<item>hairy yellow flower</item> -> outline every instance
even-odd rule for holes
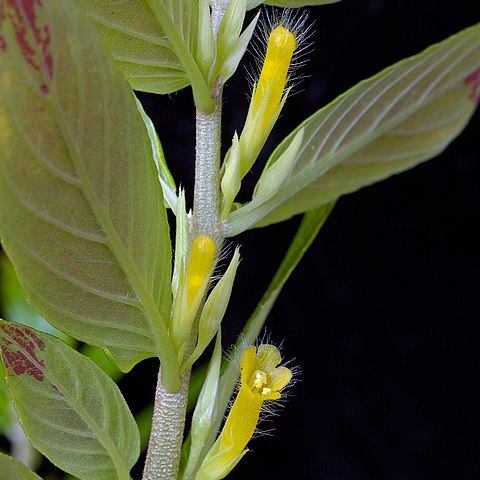
[[[226,476],[246,452],[246,447],[254,432],[259,421],[261,409],[265,401],[277,400],[281,398],[281,392],[290,381],[292,377],[291,369],[279,365],[282,359],[279,351],[274,345],[262,344],[257,348],[253,346],[245,348],[242,354],[240,365],[241,369],[240,386],[237,396],[233,404],[221,433],[217,440],[207,455],[197,476],[197,480],[218,480]]]
[[[294,33],[283,26],[277,26],[271,31],[268,41],[264,64],[257,84],[252,97],[251,105],[253,116],[258,112],[263,102],[265,101],[264,111],[261,119],[263,124],[256,126],[263,130],[268,131],[283,96],[288,78],[288,74],[294,52],[297,47],[297,43]]]
[[[221,185],[223,196],[222,216],[226,216],[230,211],[241,186],[241,181],[254,164],[258,157],[285,103],[291,88],[291,74],[298,65],[298,59],[303,55],[305,48],[303,44],[309,35],[310,26],[306,26],[306,15],[293,15],[288,11],[278,17],[271,19],[267,17],[267,23],[262,41],[266,46],[265,54],[261,53],[261,62],[262,66],[258,80],[253,87],[252,96],[244,127],[240,136],[235,133],[231,148],[228,153],[224,164]]]

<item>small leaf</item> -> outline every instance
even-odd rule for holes
[[[208,367],[208,371],[199,396],[195,408],[192,418],[192,424],[190,434],[191,444],[188,459],[182,479],[187,480],[193,479],[199,463],[202,459],[202,454],[205,443],[208,437],[217,413],[217,397],[219,385],[220,370],[222,357],[221,335],[219,330],[216,338],[215,347]]]
[[[165,325],[170,313],[171,293],[170,285],[171,257],[169,231],[158,175],[152,157],[151,144],[131,89],[115,68],[93,26],[73,4],[59,0],[33,2],[34,20],[27,16],[20,0],[13,0],[7,4],[9,12],[1,27],[7,46],[0,54],[2,65],[0,76],[0,235],[3,246],[16,268],[21,284],[33,306],[53,325],[79,340],[108,349],[122,370],[126,371],[145,358],[159,355],[173,383],[178,382],[173,351]],[[44,40],[36,38],[36,30],[47,33]],[[24,32],[28,48],[24,47],[18,32]]]
[[[232,0],[226,9],[225,14],[220,24],[217,37],[217,47],[215,63],[212,73],[211,81],[214,81],[218,76],[224,84],[230,78],[237,69],[240,62],[246,51],[251,39],[260,14],[256,15],[245,30],[241,34],[246,12],[246,0]]]
[[[175,213],[177,201],[176,188],[175,182],[167,165],[161,143],[153,123],[143,108],[142,104],[137,99],[137,107],[145,124],[150,140],[153,154],[153,158],[158,171],[158,176],[161,184],[166,206],[170,208]]]
[[[198,108],[206,112],[212,111],[214,107],[214,103],[210,94],[211,86],[208,86],[201,70],[201,59],[199,59],[200,67],[194,55],[201,46],[197,46],[198,36],[199,7],[198,0],[145,0],[152,10],[156,20],[165,34],[172,49],[175,53],[180,61],[190,83],[192,87],[195,103]]]
[[[185,190],[181,189],[179,193],[175,214],[176,218],[176,230],[174,262],[174,271],[172,277],[172,292],[174,303],[176,297],[179,292],[179,288],[182,283],[183,274],[188,253],[189,239],[189,219],[186,210]]]
[[[462,131],[477,106],[480,81],[480,24],[459,33],[415,56],[400,62],[354,87],[308,119],[286,138],[272,154],[264,173],[276,162],[289,147],[300,129],[304,129],[304,140],[295,160],[295,166],[276,194],[267,200],[258,198],[231,213],[227,229],[229,237],[254,226],[258,227],[281,221],[334,200],[343,195],[412,167],[437,155]]]
[[[93,480],[130,479],[129,471],[139,457],[139,436],[138,429],[125,401],[114,382],[93,362],[54,337],[34,330],[23,325],[0,321],[0,345],[2,361],[6,372],[6,381],[22,426],[33,445],[59,467],[83,480]]]
[[[216,54],[215,39],[213,28],[209,0],[199,0],[198,9],[199,14],[198,22],[199,24],[198,28],[195,57],[204,77],[207,78],[213,62],[215,61],[215,52]]]
[[[15,458],[4,454],[0,452],[0,470],[3,479],[14,480],[41,480],[41,478]]]

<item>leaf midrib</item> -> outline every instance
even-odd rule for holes
[[[151,295],[148,291],[131,257],[123,246],[115,228],[93,189],[75,142],[68,129],[64,111],[60,103],[57,95],[49,94],[48,99],[55,115],[80,182],[82,190],[107,238],[106,242],[125,273],[128,281],[135,292],[143,308],[148,325],[157,349],[156,355],[169,365],[175,364],[175,355],[165,324]],[[85,88],[82,72],[82,66],[78,64],[78,57],[71,54],[71,58],[77,67],[77,85],[80,90],[79,98],[83,99]],[[98,49],[96,50],[97,62],[102,58],[98,59]],[[132,111],[137,114],[135,107]],[[106,69],[100,69],[102,73]]]

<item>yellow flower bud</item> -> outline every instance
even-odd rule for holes
[[[179,292],[176,296],[170,329],[173,341],[178,353],[178,361],[182,363],[184,354],[185,343],[190,336],[194,320],[210,280],[217,253],[217,248],[215,240],[207,234],[200,234],[194,238],[191,246],[190,253],[185,271],[181,270],[177,275],[177,283]]]
[[[297,45],[297,41],[294,32],[285,26],[279,25],[274,28],[268,37],[266,53],[259,79],[254,87],[249,110],[243,131],[240,137],[241,166],[240,170],[242,177],[246,174],[256,160],[278,117],[288,94],[286,87],[289,77],[289,72]]]
[[[262,117],[262,125],[257,127],[267,130],[277,110],[283,95],[288,78],[288,73],[294,52],[297,47],[297,42],[293,33],[283,26],[277,26],[270,34],[268,41],[264,64],[252,98],[251,106],[253,115],[257,113],[264,99],[267,98]]]
[[[190,256],[187,267],[187,296],[188,306],[191,307],[197,297],[201,289],[203,292],[212,270],[216,253],[216,242],[208,235],[204,234],[200,234],[193,240]]]
[[[292,64],[298,48],[299,34],[298,30],[303,24],[303,20],[291,24],[284,19],[279,19],[285,24],[278,24],[271,30],[266,43],[266,52],[258,81],[254,86],[250,105],[244,127],[239,139],[235,133],[232,146],[226,158],[221,185],[223,196],[223,216],[228,215],[241,186],[241,180],[252,167],[264,145],[285,103],[289,90],[287,85]]]

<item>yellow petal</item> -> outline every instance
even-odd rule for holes
[[[270,375],[269,387],[274,391],[278,391],[284,388],[290,381],[292,377],[292,371],[286,367],[277,367]]]
[[[279,350],[275,346],[267,344],[261,344],[258,348],[255,365],[255,369],[264,371],[268,373],[274,369],[277,365],[281,363],[281,356]]]
[[[256,359],[256,349],[254,346],[250,346],[243,349],[242,356],[240,361],[241,375],[241,381],[242,385],[247,385],[253,373]]]

